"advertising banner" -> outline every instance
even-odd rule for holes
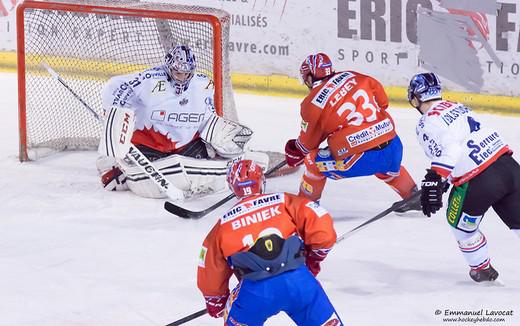
[[[487,0],[458,1],[452,0],[231,0],[175,0],[174,3],[220,8],[231,14],[231,32],[229,45],[231,67],[232,73],[264,76],[277,75],[297,78],[300,64],[307,55],[321,51],[327,53],[333,61],[336,70],[353,70],[374,76],[386,86],[407,86],[409,79],[413,74],[427,70],[437,72],[448,89],[455,91],[512,96],[520,96],[520,0],[491,1]],[[15,51],[14,14],[11,10],[17,0],[1,0],[0,17],[0,49]],[[205,46],[194,42],[191,46]]]

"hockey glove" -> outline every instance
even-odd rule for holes
[[[223,316],[229,294],[225,294],[227,295],[217,296],[204,296],[206,303],[206,307],[209,315],[214,318],[219,318]]]
[[[321,269],[320,263],[325,259],[329,251],[330,250],[322,249],[311,249],[310,246],[306,246],[305,249],[305,263],[306,265],[314,276],[317,276]]]
[[[126,177],[120,169],[116,166],[112,166],[111,169],[102,174],[101,179],[104,189],[110,191],[120,191],[128,189],[126,183]]]
[[[115,158],[107,156],[100,156],[96,161],[96,166],[98,171],[101,176],[101,181],[103,186],[105,190],[112,191],[120,191],[129,189],[126,183],[126,176],[119,168]]]
[[[427,173],[421,183],[421,204],[422,210],[425,215],[429,217],[440,209],[443,205],[442,201],[442,197],[444,190],[444,185],[442,181],[442,177],[433,170],[431,169],[427,169]]]
[[[288,141],[287,142],[285,148],[285,155],[287,164],[292,167],[298,166],[302,164],[304,159],[305,155],[296,145],[296,139],[292,139]]]

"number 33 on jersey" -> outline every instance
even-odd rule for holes
[[[348,156],[366,151],[384,142],[392,139],[396,136],[394,124],[391,118],[386,112],[388,105],[388,99],[381,84],[376,80],[368,76],[351,71],[337,73],[320,87],[315,87],[301,105],[302,126],[299,138],[299,142],[305,149],[310,150],[317,148],[326,138],[332,154],[336,159],[342,159]]]

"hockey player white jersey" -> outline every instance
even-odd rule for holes
[[[104,87],[102,96],[104,109],[116,106],[131,108],[135,113],[135,129],[132,139],[132,144],[143,145],[164,153],[171,153],[188,143],[199,135],[208,120],[214,115],[213,96],[213,83],[206,75],[196,74],[190,82],[189,87],[180,94],[176,94],[175,88],[171,85],[168,75],[161,65],[141,72],[118,76],[111,78]]]
[[[498,132],[482,125],[474,113],[462,104],[448,101],[436,101],[428,111],[422,116],[417,125],[416,130],[417,137],[426,154],[432,161],[431,166],[436,172],[445,178],[450,178],[452,183],[457,186],[466,182],[477,175],[502,155],[510,150]]]

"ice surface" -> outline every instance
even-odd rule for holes
[[[216,219],[215,215],[195,221],[181,219],[163,210],[162,201],[138,198],[130,193],[105,192],[100,186],[95,167],[96,152],[65,152],[33,162],[19,163],[18,156],[16,78],[15,74],[0,74],[2,120],[0,124],[0,240],[0,325],[162,325],[204,308],[204,302],[196,287],[196,270],[199,246]],[[469,279],[467,267],[443,215],[439,213],[432,218],[389,215],[339,244],[325,261],[319,279],[346,325],[462,325],[443,321],[434,312],[438,310],[514,310],[514,316],[493,325],[520,325],[520,239],[506,228],[494,212],[489,211],[481,227],[488,239],[493,262],[506,286],[480,286]],[[399,198],[390,188],[373,176],[328,183],[321,202],[335,217],[338,234],[342,234],[388,207]],[[299,129],[299,100],[238,94],[236,98],[241,120],[255,130],[254,149],[283,151],[286,139],[296,137]],[[416,180],[421,180],[428,163],[415,139],[415,124],[419,113],[410,109],[391,109],[405,146],[404,163]],[[498,128],[516,151],[520,151],[519,118],[483,115],[483,120]],[[297,191],[299,174],[272,179],[268,183],[268,191]],[[228,194],[222,193],[186,206],[193,208],[205,208]],[[281,314],[268,321],[267,325],[293,325],[289,318]],[[188,325],[222,325],[221,321],[212,319],[206,315]]]

